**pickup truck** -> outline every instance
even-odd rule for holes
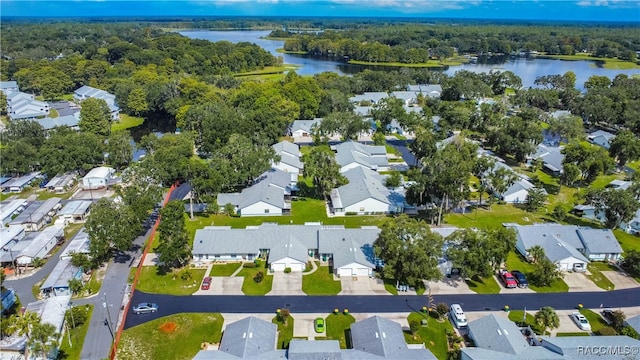
[[[499,276],[500,278],[504,284],[506,288],[516,288],[518,285],[516,280],[511,273],[505,270],[501,270]]]

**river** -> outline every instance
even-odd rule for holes
[[[444,70],[445,74],[452,75],[457,71],[463,69],[475,72],[486,72],[493,70],[511,71],[520,77],[525,88],[535,86],[534,82],[536,78],[544,75],[563,74],[568,71],[573,71],[576,75],[576,86],[579,90],[583,90],[583,85],[592,75],[606,76],[612,79],[620,73],[629,75],[640,74],[640,69],[624,70],[617,70],[607,69],[595,66],[596,62],[584,60],[572,61],[565,61],[549,59],[502,58],[493,58],[489,59],[487,64],[480,59],[478,64],[465,64],[458,66],[451,66]],[[215,42],[225,40],[233,43],[242,42],[248,42],[255,43],[276,56],[282,56],[284,64],[293,64],[300,67],[295,71],[301,75],[312,75],[323,72],[335,72],[341,75],[351,75],[366,69],[381,69],[388,70],[397,68],[373,66],[354,65],[343,62],[314,58],[304,55],[279,53],[275,50],[283,47],[284,41],[264,39],[271,31],[226,31],[191,30],[179,32],[185,36],[196,39],[203,39]]]

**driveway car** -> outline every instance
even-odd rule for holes
[[[201,287],[201,290],[209,290],[211,282],[211,277],[205,277],[203,280]]]
[[[315,332],[318,333],[322,333],[324,332],[325,324],[324,319],[320,317],[314,320],[314,324]]]
[[[578,312],[573,312],[571,316],[574,321],[578,326],[581,330],[590,331],[591,329],[590,323],[588,321],[583,315]]]
[[[133,313],[135,314],[150,313],[154,313],[158,311],[158,305],[154,303],[141,303],[133,307]]]
[[[524,274],[521,272],[517,270],[513,270],[511,273],[515,279],[518,285],[518,287],[523,288],[527,288],[528,286],[528,282]]]
[[[515,288],[519,285],[518,284],[516,280],[511,273],[503,269],[500,273],[500,278],[504,284],[506,288]]]
[[[615,311],[616,310],[606,309],[600,312],[604,320],[610,325],[614,323],[615,315],[614,313]]]

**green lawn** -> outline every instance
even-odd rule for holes
[[[615,267],[603,262],[592,262],[587,264],[587,268],[591,275],[587,275],[597,286],[605,290],[614,290],[615,286],[610,280],[601,273],[601,271],[618,271]]]
[[[341,290],[341,282],[333,280],[333,275],[329,270],[329,266],[319,266],[319,262],[316,262],[318,269],[314,272],[307,275],[303,275],[302,282],[302,290],[308,295],[337,295]]]
[[[586,332],[560,332],[555,334],[556,337],[566,337],[585,336],[591,336],[590,333]]]
[[[453,331],[453,327],[449,321],[445,320],[441,322],[431,316],[422,313],[412,312],[408,317],[408,321],[417,321],[419,322],[426,317],[428,317],[428,325],[420,328],[417,332],[415,337],[411,334],[407,332],[404,333],[407,343],[424,343],[425,347],[431,351],[437,359],[448,359],[448,342],[446,334],[447,330]]]
[[[199,289],[199,283],[204,276],[206,269],[194,269],[190,268],[176,271],[164,274],[159,274],[157,266],[143,266],[140,275],[136,289],[144,292],[175,295],[190,295]],[[182,280],[181,275],[188,270],[191,274],[191,279],[187,280]]]
[[[268,275],[268,270],[266,266],[266,262],[262,261],[258,261],[259,266],[255,268],[244,268],[239,272],[237,276],[244,277],[244,281],[243,283],[242,290],[245,295],[264,295],[271,291],[273,280],[273,275]],[[264,274],[263,280],[259,283],[254,281],[254,276],[261,270]]]
[[[140,117],[136,117],[125,114],[120,114],[120,121],[112,123],[111,128],[112,133],[116,131],[124,130],[141,125],[144,121],[144,119]]]
[[[591,328],[591,332],[596,333],[601,329],[606,327],[610,327],[602,317],[598,314],[592,311],[587,309],[582,309],[584,310],[580,310],[580,313],[586,317],[590,324]]]
[[[606,69],[622,70],[635,69],[640,68],[638,64],[630,61],[622,60],[615,58],[609,58],[595,57],[585,53],[578,53],[573,55],[538,55],[538,58],[545,58],[561,60],[568,61],[577,61],[581,60],[594,61],[593,67],[596,67],[595,61],[603,62],[602,67]]]
[[[71,329],[69,334],[65,334],[61,340],[61,345],[59,350],[58,359],[73,360],[80,360],[81,351],[83,346],[84,340],[87,332],[94,307],[93,305],[88,304],[89,309],[88,314],[87,321],[83,324],[75,328]],[[69,345],[69,337],[71,340],[71,345]]]
[[[47,200],[53,198],[60,198],[64,200],[68,199],[73,195],[73,191],[70,191],[66,193],[61,193],[63,194],[48,191],[44,190],[45,191],[38,191],[36,197],[37,195],[37,200]]]
[[[496,228],[501,227],[503,223],[517,223],[523,225],[528,225],[537,222],[544,222],[539,214],[533,213],[529,213],[511,204],[498,205],[494,203],[490,210],[482,208],[463,214],[448,213],[444,218],[446,223],[457,227],[464,228],[474,227],[479,228]]]
[[[276,316],[272,319],[272,323],[276,324],[278,328],[278,334],[277,349],[287,349],[292,338],[293,338],[294,320],[292,316],[287,316],[286,322],[282,322],[278,320],[278,316]]]
[[[242,77],[258,75],[263,75],[280,74],[290,70],[294,70],[298,68],[298,66],[289,64],[287,64],[280,66],[267,66],[262,69],[249,72],[239,73],[233,75],[237,77]]]
[[[218,276],[227,277],[232,275],[242,264],[243,263],[237,263],[217,264],[218,263],[214,264],[210,273],[210,276]]]
[[[117,355],[117,359],[192,359],[201,348],[203,343],[220,343],[222,333],[223,317],[218,313],[180,313],[150,321],[123,331]],[[176,325],[174,332],[169,332],[171,323]]]
[[[524,310],[510,310],[508,317],[511,321],[515,322],[517,326],[529,325],[533,331],[537,334],[541,334],[543,329],[536,323],[535,318],[531,313],[527,313],[526,317],[526,321],[524,325],[523,324],[523,316]]]
[[[326,329],[326,338],[330,340],[338,340],[342,349],[347,349],[347,344],[346,340],[350,335],[349,333],[350,329],[350,325],[355,322],[355,318],[351,314],[337,313],[338,314],[333,313],[326,317],[325,325]]]
[[[528,262],[518,253],[512,251],[508,254],[506,262],[507,269],[512,270],[518,270],[525,274],[527,277],[533,272],[534,268],[534,264]],[[568,292],[568,286],[562,279],[558,279],[553,282],[548,286],[544,287],[538,287],[529,283],[529,288],[536,292],[544,293],[553,292]]]
[[[475,278],[465,280],[465,281],[471,290],[479,294],[497,294],[500,290],[500,286],[497,282],[493,277],[483,278],[479,278],[473,277]]]
[[[627,252],[633,250],[640,251],[640,238],[636,235],[629,234],[622,230],[617,229],[614,230],[614,234],[621,246],[624,251]]]
[[[383,279],[385,290],[393,295],[398,295],[398,291],[396,287],[396,280],[390,279]]]

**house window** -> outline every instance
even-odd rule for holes
[[[231,254],[231,256],[230,254],[231,258],[236,258],[237,256],[237,254]]]
[[[264,209],[264,213],[267,214],[269,213],[269,209]]]
[[[364,207],[360,207],[359,211],[364,212],[365,210],[365,208]]]

